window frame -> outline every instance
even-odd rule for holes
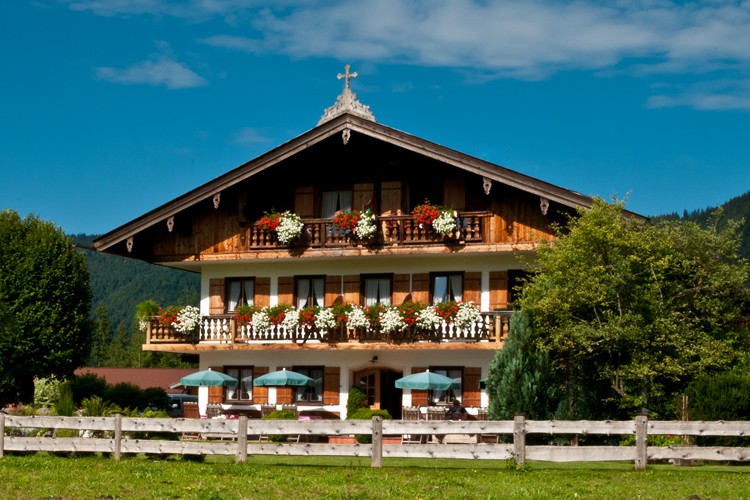
[[[238,307],[244,305],[254,305],[256,292],[256,277],[226,277],[225,280],[224,305],[225,314],[231,314]],[[230,291],[233,283],[240,283],[240,296],[236,306],[234,308],[230,308],[231,301],[230,298]],[[242,302],[247,300],[246,293],[246,289],[244,283],[252,281],[252,297],[250,303]]]
[[[325,306],[325,289],[326,279],[325,275],[302,275],[294,277],[294,284],[293,305],[298,309],[305,307],[320,305],[321,307]],[[310,284],[307,298],[305,301],[304,305],[301,305],[299,299],[300,280],[309,280]],[[322,304],[318,304],[315,300],[315,291],[314,280],[321,280],[322,284],[322,296],[321,298]],[[309,304],[312,298],[313,303]]]
[[[320,385],[297,387],[293,388],[293,401],[295,404],[308,405],[323,405],[324,401],[325,383],[325,366],[321,365],[300,365],[298,366],[293,366],[292,370],[307,376],[315,380],[319,379],[315,375],[314,371],[319,371],[321,380]],[[317,399],[312,399],[312,394],[318,394]]]
[[[254,365],[227,365],[223,367],[223,373],[238,379],[239,383],[235,391],[241,397],[237,398],[231,398],[228,396],[229,392],[229,387],[225,387],[223,399],[225,403],[244,404],[253,403],[253,396]],[[243,387],[248,395],[248,398],[242,398]],[[243,379],[248,377],[247,372],[249,372],[250,381],[243,383]]]
[[[463,403],[463,394],[464,366],[432,366],[428,368],[430,372],[439,374],[454,379],[460,377],[452,377],[450,372],[460,372],[461,385],[458,389],[452,388],[444,391],[431,389],[428,389],[428,402],[432,405],[450,405],[454,398]]]
[[[380,280],[387,279],[390,291],[387,304],[381,301],[376,301],[387,306],[393,304],[393,273],[379,273],[375,274],[360,274],[360,303],[364,306],[368,305],[367,302],[367,285],[366,287],[367,280]],[[380,297],[380,293],[378,293],[378,297]]]
[[[462,300],[465,292],[465,273],[462,271],[452,271],[450,272],[431,272],[429,276],[430,282],[429,288],[430,298],[430,304],[435,305],[441,302],[447,302],[442,300],[436,301],[435,292],[436,278],[443,277],[447,278],[447,282],[446,293],[448,297],[454,297],[447,300],[454,300],[458,301]],[[461,299],[455,299],[455,293],[452,292],[451,277],[453,276],[460,276],[461,282]]]

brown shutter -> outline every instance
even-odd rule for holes
[[[330,306],[332,305],[338,300],[340,303],[343,299],[341,294],[342,292],[342,276],[338,275],[339,276],[325,276],[325,299],[324,306]]]
[[[463,301],[470,301],[477,305],[481,305],[481,272],[466,272],[464,275],[464,284]]]
[[[293,400],[293,387],[276,387],[276,394],[277,404],[292,404]]]
[[[355,304],[360,304],[360,275],[345,275],[344,278],[344,301],[348,303]]]
[[[468,407],[477,407],[481,406],[481,393],[480,388],[481,368],[477,367],[465,367],[463,374],[462,389],[463,393],[462,402],[463,406]]]
[[[340,401],[340,367],[324,367],[324,392],[323,401],[324,405],[338,405]]]
[[[508,271],[495,271],[489,273],[490,297],[490,308],[491,310],[508,308]]]
[[[257,386],[252,388],[252,400],[254,404],[268,404],[268,387]],[[269,373],[269,367],[253,367],[253,377],[256,378]]]
[[[392,300],[394,305],[400,305],[409,298],[410,290],[410,274],[396,274],[393,276],[392,289]]]
[[[429,273],[412,274],[412,300],[416,302],[429,303],[430,299],[429,292],[430,283],[429,282]]]
[[[254,304],[259,307],[266,307],[270,305],[270,277],[259,277],[255,279],[255,291]]]
[[[224,386],[208,386],[208,403],[222,403],[224,398]],[[209,367],[213,371],[223,373],[224,370],[222,366],[217,367]]]
[[[278,277],[278,304],[292,305],[294,300],[294,277]]]
[[[299,187],[295,189],[294,212],[303,218],[314,218],[314,187]]]
[[[422,390],[412,389],[411,393],[412,401],[412,406],[428,406],[428,390]],[[428,368],[418,368],[414,367],[416,368],[412,368],[412,374],[420,373],[421,372],[425,372]]]
[[[224,304],[225,284],[224,278],[213,278],[209,280],[209,314],[213,315],[218,314],[225,314]]]
[[[444,183],[443,204],[445,207],[461,211],[465,208],[465,179],[445,179]]]
[[[362,184],[354,184],[352,207],[354,209],[363,211],[370,206],[374,196],[374,185],[371,183],[364,183]]]
[[[390,211],[394,213],[402,209],[402,196],[401,181],[395,181],[393,182],[383,182],[381,185],[381,204],[380,209],[381,213],[389,212]]]

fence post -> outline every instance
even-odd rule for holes
[[[513,433],[514,439],[514,459],[517,467],[521,467],[525,466],[525,415],[517,415],[514,419],[514,429]]]
[[[122,431],[122,416],[120,413],[116,413],[114,419],[114,459],[119,461],[121,457]]]
[[[375,415],[372,420],[372,426],[371,467],[379,468],[382,464],[382,448],[383,444],[382,437],[382,416]]]
[[[4,412],[0,410],[0,458],[3,458],[4,454],[4,450],[5,422],[5,414]]]
[[[646,470],[647,460],[648,418],[646,415],[638,415],[635,420],[636,442],[635,470]]]
[[[238,447],[236,459],[237,462],[242,463],[246,462],[247,458],[247,420],[248,420],[246,415],[240,415],[238,422],[238,428],[237,443]]]

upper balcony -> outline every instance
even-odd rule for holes
[[[156,317],[147,323],[146,350],[198,351],[203,350],[236,350],[293,349],[301,347],[324,349],[366,349],[370,348],[387,349],[499,349],[507,336],[512,311],[480,312],[481,320],[467,328],[461,329],[452,324],[444,323],[439,327],[431,330],[411,328],[396,334],[383,332],[376,329],[357,329],[337,328],[331,331],[320,331],[314,327],[299,327],[293,330],[287,330],[281,325],[274,325],[264,330],[259,330],[250,325],[240,325],[233,314],[203,316],[199,328],[189,335],[178,332],[172,327],[161,324]]]

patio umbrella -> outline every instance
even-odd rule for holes
[[[296,372],[283,369],[283,370],[271,372],[253,379],[253,386],[311,386],[315,383],[314,379],[302,374]]]
[[[406,376],[395,381],[396,388],[405,389],[403,388],[426,390],[424,389],[439,390],[447,390],[456,386],[456,382],[451,378],[432,372],[426,371]]]
[[[184,376],[180,379],[180,383],[184,386],[214,386],[235,385],[239,382],[235,378],[220,372],[209,369]]]

